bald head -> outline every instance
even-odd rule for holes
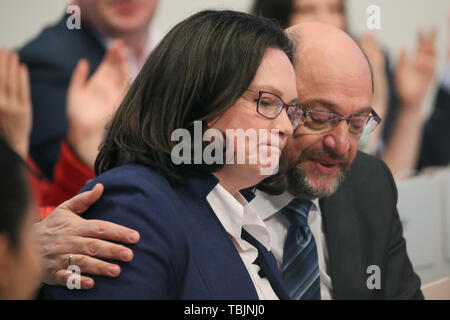
[[[327,112],[336,113],[346,118],[356,115],[369,115],[372,111],[372,105],[373,88],[370,68],[367,58],[357,44],[345,33],[339,29],[329,25],[318,23],[302,23],[289,28],[286,32],[294,42],[296,47],[295,62],[296,81],[299,104],[308,111],[315,110],[309,113],[305,120],[288,140],[285,150],[285,157],[288,161],[290,168],[287,175],[289,182],[289,191],[293,194],[300,196],[305,196],[310,199],[327,196],[335,192],[348,171],[356,156],[361,132],[350,129],[349,123],[345,121],[336,121],[330,126],[324,125]]]
[[[328,77],[345,78],[348,80],[356,79],[368,81],[373,92],[373,79],[370,64],[365,54],[354,40],[350,36],[340,29],[328,24],[312,22],[295,25],[287,29],[286,32],[296,45],[296,63],[297,75],[310,81],[314,80],[316,74],[325,72]]]

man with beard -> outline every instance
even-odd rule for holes
[[[402,234],[402,228],[396,207],[397,193],[395,183],[389,170],[383,162],[357,150],[359,138],[374,128],[381,121],[371,107],[373,89],[370,65],[362,51],[348,35],[333,27],[316,23],[306,23],[291,27],[287,31],[296,43],[296,70],[299,104],[305,108],[305,119],[288,141],[283,158],[287,163],[287,173],[283,170],[258,187],[266,192],[257,191],[257,197],[250,204],[262,217],[269,228],[273,237],[272,251],[275,255],[292,298],[298,299],[421,299],[420,280],[413,270],[406,251],[406,244]],[[281,194],[279,190],[288,190]]]
[[[370,67],[365,56],[355,42],[338,28],[318,23],[307,23],[287,29],[297,45],[296,73],[299,102],[306,110],[304,122],[288,140],[282,160],[288,164],[287,174],[281,167],[278,174],[262,184],[251,204],[265,221],[271,233],[272,243],[271,249],[279,265],[292,299],[421,299],[420,280],[413,270],[406,252],[406,246],[398,213],[396,209],[397,191],[390,171],[382,161],[357,151],[358,141],[362,134],[362,129],[369,130],[380,121],[370,106],[373,94],[373,88]],[[101,227],[102,233],[87,238],[72,231],[70,240],[64,233],[77,220],[87,227],[90,222],[78,217],[70,222],[53,213],[34,229],[45,236],[46,230],[54,230],[54,241],[41,241],[42,253],[53,260],[47,274],[57,273],[65,269],[67,259],[76,254],[85,259],[83,270],[93,270],[97,274],[108,276],[107,268],[112,264],[91,258],[106,256],[119,260],[119,246],[101,239],[113,239],[114,229],[106,225]],[[65,286],[65,278],[53,281]]]

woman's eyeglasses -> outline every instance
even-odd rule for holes
[[[258,93],[257,108],[257,113],[268,119],[275,119],[285,108],[288,117],[291,123],[294,131],[302,121],[303,116],[305,111],[297,104],[287,104],[277,95],[270,92],[264,91],[258,91],[247,89],[247,91]]]

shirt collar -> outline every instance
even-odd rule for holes
[[[281,210],[295,198],[292,194],[286,191],[280,195],[271,195],[259,190],[255,190],[255,197],[249,205],[259,216],[262,220],[266,220]],[[311,210],[318,210],[319,206],[319,198],[314,198],[316,199],[311,200],[312,204]]]
[[[207,196],[207,200],[210,204],[217,217],[227,232],[233,237],[237,239],[241,239],[242,227],[268,250],[271,248],[271,239],[270,234],[264,223],[255,211],[249,206],[247,201],[241,193],[237,193],[235,197],[232,195],[219,184],[217,184]]]

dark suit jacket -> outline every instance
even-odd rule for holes
[[[423,134],[421,150],[419,160],[418,169],[431,166],[447,166],[450,162],[450,91],[440,86],[437,96],[433,113],[432,114],[425,125]]]
[[[73,70],[80,59],[85,58],[89,61],[91,74],[95,71],[103,58],[105,50],[98,37],[84,22],[79,30],[69,30],[66,25],[67,14],[58,23],[43,30],[38,36],[19,51],[21,62],[26,63],[30,71],[31,91],[33,110],[33,126],[30,144],[30,156],[49,179],[53,174],[53,168],[58,157],[62,140],[66,137],[67,131],[66,108],[66,95]]]
[[[332,282],[334,299],[424,299],[420,289],[420,279],[414,272],[406,251],[406,244],[402,234],[402,227],[396,206],[397,200],[397,189],[391,173],[387,167],[381,160],[358,151],[357,156],[346,179],[336,193],[329,197],[320,200],[320,206],[323,219],[324,231],[327,243],[329,255],[329,271]],[[370,290],[367,286],[367,280],[374,272],[367,274],[367,268],[372,265],[379,266],[381,273],[381,288]]]
[[[108,171],[89,183],[85,189],[91,189],[95,183],[102,183],[105,187],[104,196],[83,215],[86,219],[99,219],[111,221],[139,231],[142,239],[137,244],[128,246],[134,251],[134,259],[129,263],[120,263],[122,273],[116,278],[94,277],[95,287],[91,290],[70,290],[64,287],[44,287],[42,294],[42,298],[55,299],[258,299],[256,291],[245,266],[229,236],[208,203],[206,197],[219,181],[212,175],[189,179],[186,186],[172,187],[164,177],[146,166],[135,164],[129,164]],[[260,266],[279,298],[288,299],[274,256],[258,243],[250,240],[258,249]]]

